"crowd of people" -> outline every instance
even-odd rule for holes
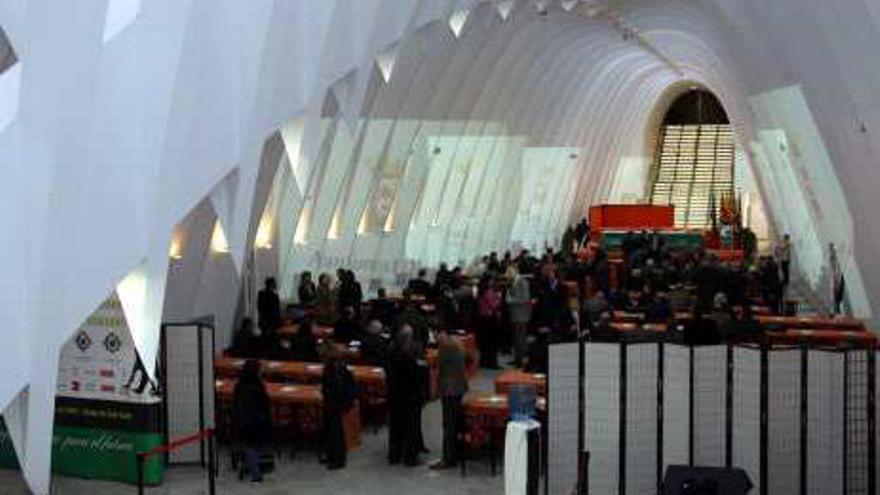
[[[322,272],[315,283],[309,271],[299,275],[297,301],[284,316],[274,280],[269,279],[258,297],[258,326],[245,318],[229,353],[245,358],[327,362],[322,387],[325,399],[323,457],[330,469],[345,465],[345,449],[341,418],[354,402],[355,385],[347,366],[347,349],[357,346],[362,363],[385,368],[388,394],[389,462],[412,466],[420,464],[419,456],[427,451],[421,430],[421,415],[428,396],[428,371],[424,354],[431,345],[438,348],[439,389],[442,402],[444,430],[443,457],[433,465],[440,468],[454,466],[459,459],[457,434],[462,425],[462,398],[468,389],[463,348],[450,334],[462,328],[475,332],[482,368],[499,369],[499,355],[510,355],[509,365],[533,372],[547,372],[549,343],[579,338],[614,339],[620,335],[612,327],[615,312],[640,313],[644,322],[668,324],[670,332],[691,343],[715,343],[734,336],[758,331],[750,310],[750,298],[760,297],[773,312],[783,313],[792,247],[787,236],[774,255],[761,257],[756,264],[723,263],[702,249],[669,249],[664,236],[648,232],[626,233],[614,264],[600,244],[593,241],[586,219],[566,231],[559,251],[490,253],[465,267],[441,264],[432,277],[423,269],[402,290],[401,297],[391,298],[383,288],[368,302],[354,272],[339,268],[335,278]],[[279,336],[277,330],[286,318],[300,326],[296,335]],[[333,332],[324,340],[315,331],[317,325],[332,326]],[[254,383],[242,381],[239,387],[257,394]],[[676,319],[681,311],[691,315],[685,325]]]

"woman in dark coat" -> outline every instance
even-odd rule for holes
[[[343,420],[344,415],[351,410],[355,401],[355,384],[353,376],[342,357],[345,352],[335,347],[330,352],[324,367],[322,380],[323,412],[324,458],[328,469],[334,470],[344,468],[346,461],[346,444]]]
[[[272,437],[273,429],[269,397],[260,378],[260,363],[255,360],[248,360],[235,387],[233,397],[233,427],[239,443],[242,447],[243,463],[253,482],[262,482],[262,475],[259,464],[259,454],[269,443]]]

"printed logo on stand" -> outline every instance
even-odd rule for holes
[[[75,339],[76,346],[81,352],[85,352],[92,344],[91,338],[86,331],[80,331],[77,335]]]
[[[118,335],[114,332],[108,333],[103,342],[105,349],[112,354],[116,353],[120,350],[122,346],[122,342]]]

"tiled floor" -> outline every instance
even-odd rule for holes
[[[462,478],[458,470],[437,472],[424,467],[409,468],[387,465],[386,460],[387,430],[383,429],[376,433],[364,432],[364,446],[349,456],[348,466],[342,471],[327,471],[312,453],[302,453],[292,460],[286,457],[280,460],[277,471],[267,477],[264,483],[256,485],[246,482],[239,482],[229,466],[228,456],[221,455],[221,470],[217,485],[217,494],[268,495],[296,494],[333,495],[500,495],[503,491],[503,477],[501,473],[493,477],[489,473],[488,462],[470,462],[467,477]],[[207,482],[203,471],[193,468],[173,468],[168,474],[164,486],[147,490],[147,495],[207,495]],[[114,483],[98,482],[59,477],[54,480],[54,493],[65,495],[115,495],[136,494],[135,486]],[[439,402],[435,401],[425,408],[423,420],[424,435],[431,453],[425,456],[425,461],[431,461],[439,455],[441,447],[441,414]],[[17,472],[0,471],[0,495],[27,494]],[[472,383],[473,390],[491,390],[493,375],[483,371]]]

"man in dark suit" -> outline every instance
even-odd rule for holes
[[[405,324],[398,333],[392,354],[386,366],[389,412],[389,464],[396,464],[402,462],[409,467],[419,465],[419,452],[420,410],[422,406],[423,392],[418,363],[418,352],[413,341],[413,332],[411,327]]]
[[[275,279],[270,277],[266,279],[264,289],[259,292],[258,297],[258,325],[265,336],[272,335],[279,326],[281,321],[281,310],[280,299],[277,293],[277,285]]]

